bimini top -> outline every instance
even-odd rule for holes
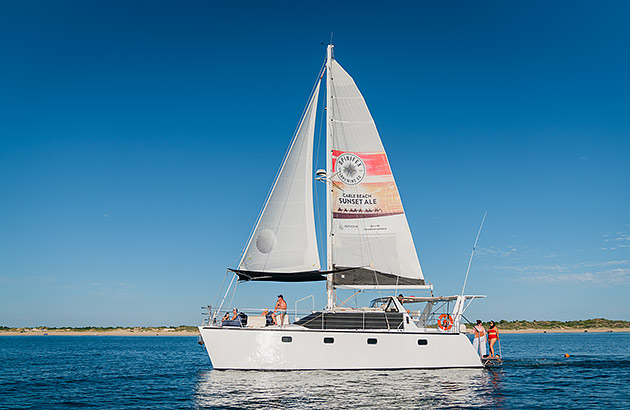
[[[430,302],[453,301],[457,299],[461,295],[455,295],[451,296],[424,297],[406,296],[402,298],[402,303],[415,303]],[[466,300],[470,299],[485,298],[485,295],[463,295]],[[390,299],[392,297],[390,296],[376,299],[371,302],[384,302]]]

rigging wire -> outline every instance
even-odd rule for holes
[[[320,124],[318,130],[318,134],[315,152],[315,168],[318,169],[319,159],[319,155],[321,150],[321,146],[322,134],[324,127],[325,114],[324,112],[326,109],[326,101],[325,97],[320,99],[321,107],[319,110],[320,114]],[[323,232],[325,225],[321,219],[321,212],[319,206],[315,206],[317,226],[318,228],[317,243],[318,241],[318,250],[324,247],[323,243],[323,239],[325,236],[325,232]],[[319,204],[319,198],[318,189],[314,189],[315,204]],[[324,72],[322,70],[320,80],[322,79]],[[324,71],[325,69],[325,62],[324,64]],[[327,184],[326,185],[326,189],[328,189]]]
[[[275,186],[280,173],[282,171],[284,164],[297,136],[298,131],[303,121],[310,104],[307,104],[304,109],[300,117],[300,120],[294,131],[292,139],[284,155],[281,163],[274,178],[274,182],[271,186],[266,196],[262,206],[259,212],[254,225],[251,230],[245,245],[241,250],[239,266],[243,260],[245,252],[248,248],[261,217],[264,211]],[[309,95],[308,101],[310,101],[316,89],[322,74],[325,68],[325,62],[324,62],[318,73],[315,83]]]
[[[461,294],[463,296],[464,294],[468,276],[471,265],[476,248],[477,244],[483,225],[486,218],[487,212],[484,212],[484,214],[473,246],[469,260],[468,266],[466,272]]]
[[[220,300],[221,294],[225,285],[225,283],[227,279],[227,277],[230,271],[227,271],[227,269],[220,287],[218,288],[217,295],[215,299],[215,306],[218,306],[220,302]]]
[[[278,169],[274,178],[274,182],[267,193],[265,199],[256,219],[256,221],[249,234],[245,245],[240,252],[238,266],[242,263],[245,253],[248,248],[265,209],[276,185],[277,181],[289,154],[297,138],[299,130],[303,123],[314,94],[317,89],[325,68],[325,62],[324,62],[318,73],[316,82],[315,83],[309,94],[309,102],[305,107],[300,117],[300,120],[294,131],[291,143],[286,150],[279,168]],[[221,308],[222,307],[229,293],[234,277],[233,277],[220,304]],[[229,303],[230,307],[233,302],[239,281],[237,281],[232,291]],[[217,303],[227,277],[227,272],[217,297]],[[237,276],[235,272],[234,276]]]
[[[310,94],[308,102],[298,126],[289,148],[286,153],[281,167],[276,176],[270,193],[264,208],[263,211],[264,212],[272,195],[275,190],[281,174],[285,167],[288,156],[292,151],[298,139],[299,134],[307,119],[307,116],[312,110],[313,99],[319,96],[314,95],[319,91],[321,80],[320,76]],[[287,199],[290,191],[286,191],[284,199],[278,202],[283,203],[280,215],[275,226],[275,232],[277,232],[285,212],[287,206],[289,202]],[[270,251],[265,258],[265,263],[262,269],[263,271],[266,269],[266,265],[271,255]],[[293,171],[293,173],[289,179],[293,180],[293,178],[298,169],[296,167]],[[319,255],[318,253],[317,258],[319,263]],[[256,228],[260,222],[259,218]],[[312,180],[311,182],[311,190],[312,188]],[[315,115],[316,113],[316,106],[315,108]],[[311,169],[312,167],[312,161],[311,163]]]

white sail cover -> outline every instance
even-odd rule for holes
[[[238,267],[239,271],[292,273],[310,271],[318,271],[320,267],[314,220],[312,192],[313,174],[312,170],[315,120],[320,83],[319,80],[315,89],[270,194]]]
[[[355,269],[348,270],[349,280],[358,285],[365,284],[379,285],[385,279],[376,272],[396,276],[394,284],[405,283],[404,278],[408,278],[407,284],[424,284],[424,279],[397,187],[384,149],[373,119],[363,98],[354,81],[336,61],[332,60],[328,66],[328,94],[329,125],[328,138],[332,138],[332,193],[332,262],[336,270],[346,267]],[[344,281],[335,279],[336,285]],[[347,282],[340,284],[353,285]]]

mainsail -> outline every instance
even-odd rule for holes
[[[313,210],[312,183],[312,165],[316,111],[321,79],[316,86],[300,124],[259,219],[241,259],[236,272],[241,280],[300,281],[325,280],[319,271],[320,267]]]
[[[397,187],[383,146],[374,122],[365,102],[353,79],[333,58],[327,64],[328,74],[328,98],[327,119],[330,157],[328,173],[332,191],[330,196],[331,232],[332,267],[335,272],[332,276],[333,285],[337,287],[425,287],[424,279]]]

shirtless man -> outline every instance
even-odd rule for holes
[[[278,299],[275,306],[274,311],[274,313],[279,320],[280,321],[276,321],[276,324],[282,327],[284,322],[284,318],[287,310],[287,305],[284,299],[283,300],[283,295],[278,295]]]

